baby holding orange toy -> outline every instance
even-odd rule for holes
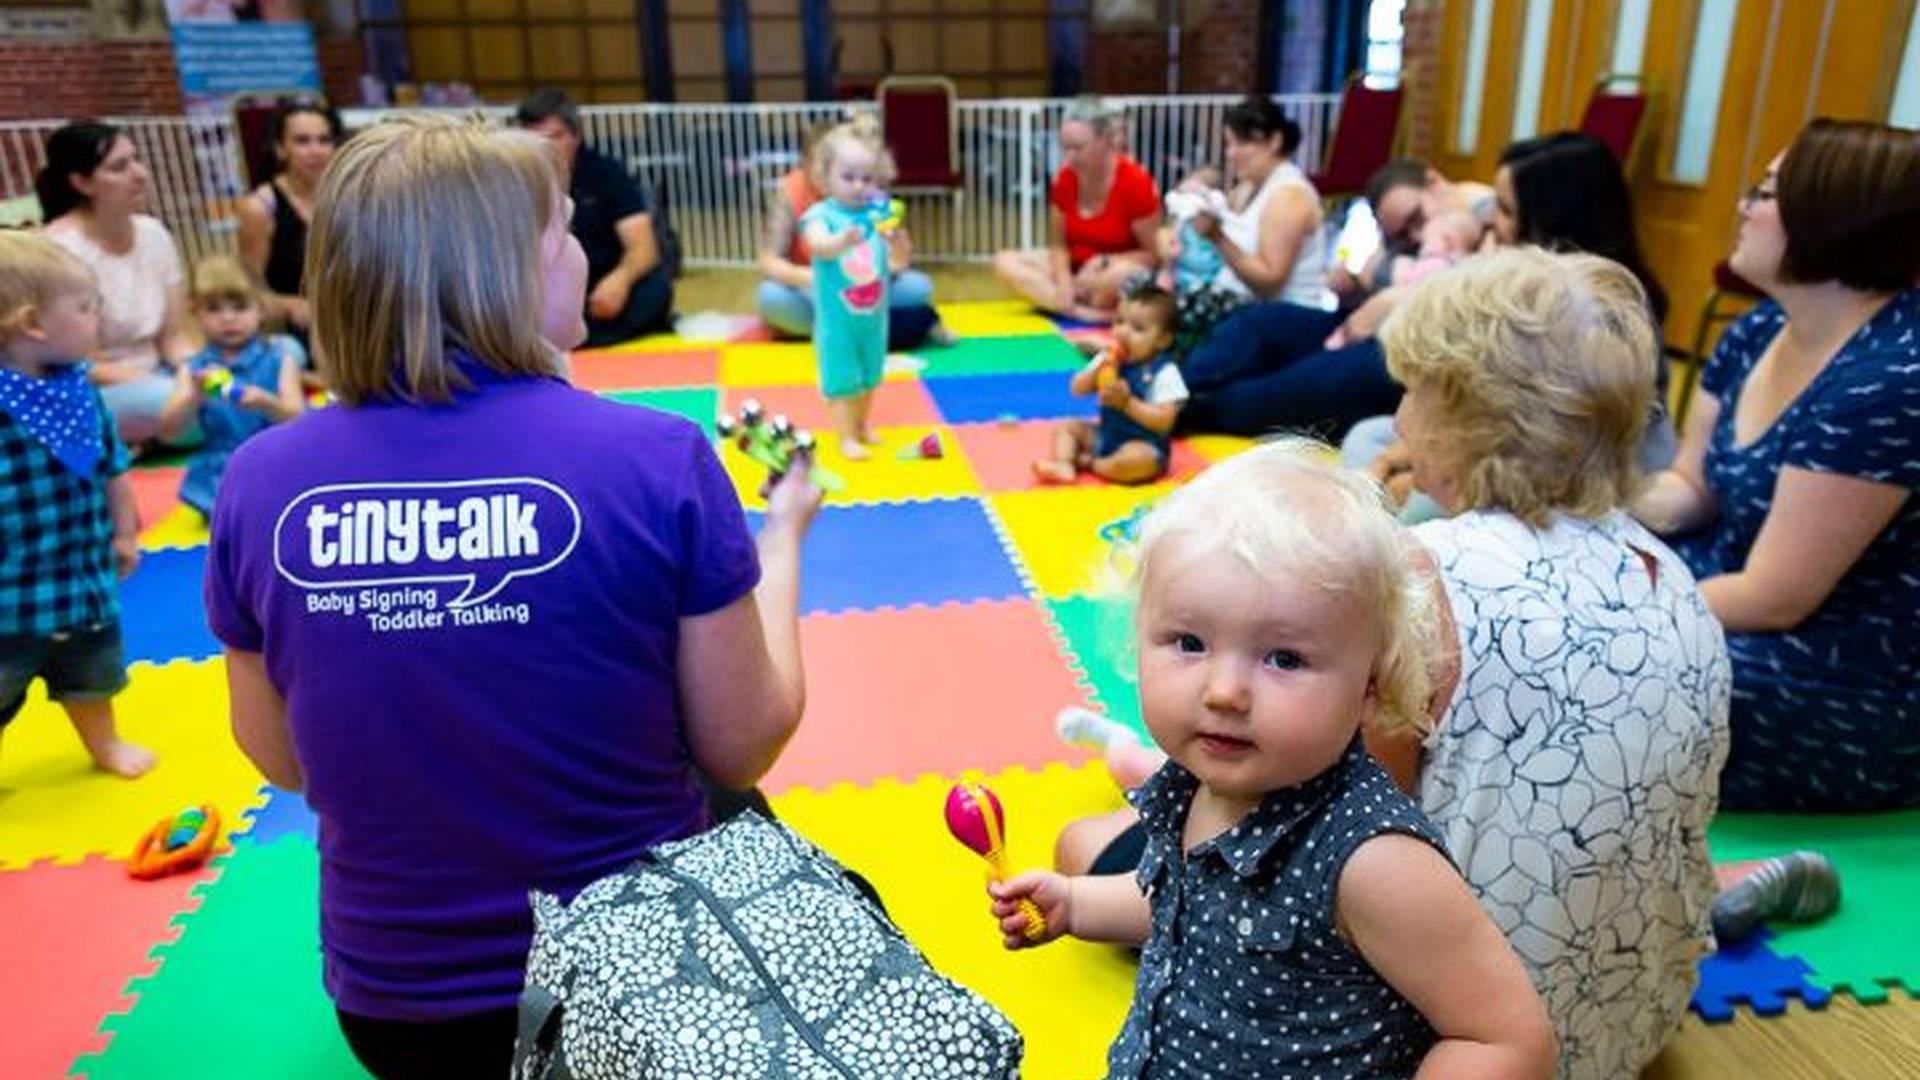
[[[1051,456],[1032,463],[1032,472],[1043,483],[1072,483],[1083,470],[1116,484],[1146,484],[1167,474],[1170,452],[1170,433],[1188,394],[1172,350],[1178,319],[1175,297],[1157,286],[1143,284],[1121,301],[1112,329],[1113,345],[1072,376],[1071,389],[1075,395],[1097,394],[1101,407],[1098,421],[1071,420],[1054,431]]]

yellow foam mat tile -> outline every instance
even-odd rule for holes
[[[206,546],[210,537],[209,524],[196,509],[183,505],[176,505],[166,516],[140,533],[139,542],[143,549],[152,550]]]
[[[1140,487],[1100,486],[1047,488],[990,495],[989,503],[1034,587],[1045,597],[1057,599],[1105,590],[1126,572],[1110,560],[1111,545],[1100,537],[1102,527],[1127,518],[1139,507],[1171,493],[1175,485],[1164,483]]]
[[[1184,441],[1209,462],[1217,463],[1242,452],[1256,445],[1258,440],[1244,437],[1227,435],[1198,435],[1186,437]]]
[[[263,778],[238,750],[230,729],[224,659],[175,663],[159,666],[141,663],[130,666],[131,685],[113,700],[121,736],[155,751],[160,761],[150,773],[130,781],[95,770],[61,708],[45,700],[38,683],[22,713],[7,727],[0,757],[0,868],[17,868],[46,858],[67,865],[94,854],[116,859],[128,858],[142,833],[153,823],[188,806],[211,803],[218,808],[228,829],[238,825],[244,812],[263,803]]]
[[[1039,949],[1010,952],[1003,947],[984,889],[985,862],[950,837],[944,822],[944,803],[952,778],[926,775],[910,783],[882,782],[866,788],[840,784],[821,792],[797,788],[771,800],[779,817],[873,883],[895,921],[939,971],[985,996],[1005,1013],[1026,1038],[1024,1075],[1029,1080],[1086,1080],[1104,1075],[1106,1051],[1121,1027],[1132,993],[1136,967],[1126,950],[1063,938]],[[1075,768],[1057,764],[1038,772],[1013,769],[984,777],[1005,806],[1010,865],[1020,869],[1050,866],[1052,842],[1061,827],[1075,819],[1120,808],[1124,803],[1102,764],[1094,763]]]
[[[722,346],[719,373],[720,385],[728,387],[817,385],[819,378],[817,359],[812,342],[752,342]],[[890,364],[883,377],[890,382],[914,377],[914,371]]]
[[[883,445],[871,448],[871,459],[852,463],[840,454],[837,436],[819,432],[818,462],[847,482],[845,490],[827,494],[828,504],[891,502],[976,495],[984,489],[971,462],[949,428],[942,426],[901,426],[876,429]],[[767,477],[767,469],[727,442],[719,445],[725,469],[744,505],[751,510],[765,510],[766,502],[759,492]],[[903,448],[916,446],[927,434],[939,434],[945,455],[939,459],[898,459]]]
[[[1026,301],[988,301],[936,305],[943,323],[958,336],[1019,336],[1058,333],[1055,323],[1040,314]]]

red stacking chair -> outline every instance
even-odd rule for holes
[[[1682,380],[1678,405],[1673,411],[1676,428],[1684,430],[1684,424],[1701,371],[1708,357],[1708,342],[1714,326],[1737,318],[1752,303],[1764,297],[1759,289],[1732,270],[1728,262],[1723,260],[1713,268],[1714,286],[1703,306]]]
[[[1586,106],[1579,127],[1580,131],[1596,138],[1608,146],[1625,169],[1633,156],[1648,107],[1648,99],[1638,75],[1605,75],[1598,80]],[[1615,83],[1627,83],[1625,90],[1610,89]]]
[[[1363,193],[1370,176],[1391,159],[1403,96],[1402,88],[1377,89],[1367,86],[1359,74],[1347,83],[1322,171],[1310,177],[1322,198],[1352,197]]]
[[[951,80],[936,76],[890,76],[879,84],[876,95],[881,112],[883,137],[894,157],[897,170],[896,190],[954,192],[961,186],[958,149],[957,92]]]

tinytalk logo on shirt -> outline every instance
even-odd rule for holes
[[[537,575],[563,563],[578,542],[582,525],[578,506],[567,492],[548,481],[527,476],[436,482],[369,482],[320,486],[304,491],[287,505],[274,526],[274,562],[280,577],[306,590],[306,612],[365,618],[375,632],[410,631],[531,621],[531,604],[489,602],[515,579]]]

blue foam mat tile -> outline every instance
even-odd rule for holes
[[[964,498],[905,503],[828,506],[819,513],[803,545],[801,609],[806,614],[1006,599],[1026,595],[1022,584],[979,499]],[[756,532],[764,516],[755,512],[748,517]]]
[[[268,844],[289,836],[296,836],[317,843],[317,819],[301,794],[269,786],[262,789],[268,796],[267,801],[249,816],[244,831],[238,831],[233,835],[242,836],[255,844]]]
[[[122,628],[126,662],[147,661],[159,664],[184,659],[197,660],[219,655],[221,646],[206,624],[202,588],[206,551],[204,547],[145,551],[133,576],[121,584]]]
[[[1070,392],[1070,374],[1061,372],[1037,373],[987,374],[959,377],[930,377],[922,380],[946,422],[955,424],[992,421],[1009,416],[1021,419],[1045,419],[1094,416],[1098,409],[1093,396],[1075,396]]]
[[[1090,322],[1077,319],[1054,312],[1041,311],[1040,314],[1051,321],[1064,332],[1069,332],[1083,330],[1101,330],[1108,329],[1111,324],[1104,322]]]
[[[1731,1021],[1737,1004],[1745,1004],[1758,1016],[1774,1016],[1785,1012],[1787,997],[1798,997],[1810,1008],[1822,1008],[1832,995],[1807,980],[1813,969],[1800,957],[1783,957],[1770,948],[1771,932],[1762,930],[1740,941],[1723,945],[1718,951],[1703,958],[1699,965],[1700,981],[1692,1001],[1692,1008],[1707,1022],[1717,1023]]]

